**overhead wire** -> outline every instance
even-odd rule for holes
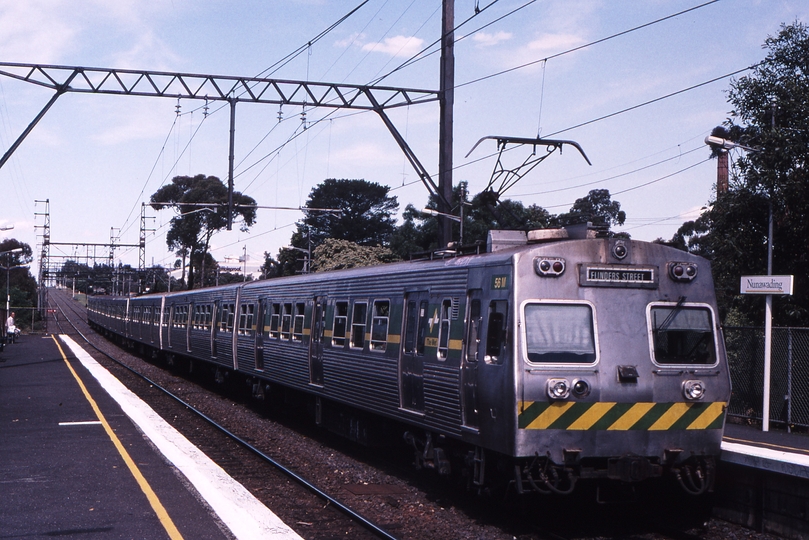
[[[459,84],[455,85],[455,89],[484,81],[502,75],[559,57],[579,51],[584,49],[651,26],[679,16],[684,14],[711,5],[721,0],[709,0],[709,1],[678,12],[631,28],[582,45],[571,48],[549,56],[544,58],[525,63],[520,65]]]
[[[621,190],[609,193],[613,196],[632,191],[657,183],[683,173],[689,170],[699,166],[711,160],[710,157],[671,173],[643,183]],[[571,202],[546,206],[542,207],[546,209],[555,208],[569,207],[576,203],[575,201]]]
[[[367,85],[376,85],[393,74],[430,55],[434,54],[439,51],[426,52],[442,42],[443,36],[432,42],[413,55],[407,60],[389,72],[370,81]],[[453,32],[461,28],[473,19],[498,2],[500,0],[492,0],[492,2],[482,8],[477,9],[473,15],[454,27]],[[537,1],[538,0],[530,0],[530,1],[497,20],[504,18]]]
[[[313,38],[309,40],[306,44],[299,47],[289,54],[263,70],[255,77],[262,77],[265,73],[271,75],[279,70],[320,40],[367,4],[371,0],[364,0],[358,5],[331,25],[322,31]]]

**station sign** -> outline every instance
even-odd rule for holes
[[[742,276],[740,290],[741,294],[787,295],[793,295],[793,275],[787,275],[785,276]]]

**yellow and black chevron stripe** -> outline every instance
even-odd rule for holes
[[[726,402],[700,403],[626,403],[604,402],[587,403],[575,402],[520,402],[519,407],[518,424],[520,429],[577,430],[597,430],[618,431],[639,430],[643,431],[717,429],[722,427]]]

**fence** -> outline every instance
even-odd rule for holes
[[[790,430],[794,425],[809,428],[809,328],[772,328],[772,339],[770,411],[770,421],[786,425]],[[725,327],[724,332],[733,390],[728,415],[751,420],[762,421],[763,411],[764,329],[755,327]]]

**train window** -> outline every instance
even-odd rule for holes
[[[386,300],[378,300],[373,302],[373,310],[370,349],[374,351],[384,352],[386,349],[388,333],[390,310],[390,301]]]
[[[348,302],[344,301],[335,302],[333,322],[332,345],[336,347],[340,347],[344,346],[346,341],[347,327]]]
[[[175,306],[173,321],[173,326],[177,328],[184,327],[187,325],[188,321],[189,309],[188,305]]]
[[[363,348],[365,340],[365,333],[367,317],[367,302],[355,302],[353,306],[352,318],[351,337],[350,347],[354,348]]]
[[[202,329],[202,313],[203,313],[201,305],[195,305],[194,308],[192,327],[195,329]]]
[[[145,306],[143,310],[143,322],[148,325],[152,325],[152,308],[149,306]]]
[[[303,338],[304,323],[305,307],[305,303],[300,302],[295,304],[295,310],[294,323],[292,337],[292,341],[302,342]]]
[[[213,307],[210,303],[204,306],[205,310],[204,315],[204,321],[203,326],[205,330],[210,330],[212,325]]]
[[[486,337],[486,351],[484,360],[489,364],[498,364],[502,361],[500,359],[506,339],[506,329],[508,302],[501,300],[491,301],[489,306]]]
[[[452,299],[444,299],[441,304],[438,349],[438,357],[443,359],[447,358],[449,345],[450,318],[452,311]]]
[[[281,330],[281,339],[289,341],[291,338],[292,314],[292,303],[284,303],[283,306]]]
[[[265,321],[264,328],[270,338],[279,339],[280,335],[281,307],[281,303],[273,303],[265,314]]]
[[[716,363],[716,350],[711,311],[707,306],[703,307],[676,305],[652,305],[649,309],[653,358],[657,364],[711,365]]]
[[[470,301],[470,310],[469,317],[466,356],[467,362],[478,362],[480,338],[480,328],[482,320],[481,313],[481,302],[478,298]]]
[[[526,353],[529,361],[535,363],[572,364],[593,364],[596,360],[596,349],[593,310],[589,304],[573,303],[527,303],[524,307],[524,330]]]
[[[241,335],[252,335],[253,331],[254,317],[255,304],[249,303],[251,304],[240,304],[240,310],[238,332]]]
[[[404,352],[410,354],[414,354],[416,347],[416,333],[418,317],[418,312],[416,308],[416,302],[413,300],[408,300],[406,308],[406,320],[404,342]]]
[[[221,307],[222,313],[220,320],[220,330],[226,332],[232,332],[234,323],[235,315],[235,303],[222,303]]]

